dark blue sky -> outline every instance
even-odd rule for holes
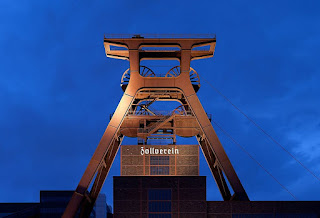
[[[103,33],[217,33],[217,44],[214,58],[194,61],[191,66],[196,69],[202,78],[208,80],[282,144],[318,176],[320,172],[320,66],[319,62],[320,40],[320,18],[318,1],[123,1],[23,1],[1,0],[0,5],[0,170],[0,202],[26,202],[39,201],[39,190],[64,190],[75,189],[108,123],[109,114],[113,113],[123,93],[119,85],[121,76],[128,66],[128,62],[106,58],[103,45]],[[320,183],[278,147],[267,138],[203,81],[198,95],[204,107],[215,119],[300,200],[320,200]],[[216,130],[251,200],[292,200],[291,196],[225,136]],[[204,159],[201,157],[201,175],[207,175],[207,200],[222,200]],[[108,202],[112,203],[112,176],[120,174],[118,156],[101,191],[107,194]]]

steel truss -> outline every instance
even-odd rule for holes
[[[196,94],[200,86],[200,79],[195,70],[189,67],[191,60],[212,57],[216,42],[215,38],[176,39],[161,38],[161,39],[136,37],[132,38],[104,38],[107,57],[130,60],[130,69],[125,72],[120,83],[124,93],[79,183],[62,217],[74,217],[80,208],[80,217],[89,217],[95,202],[106,178],[123,139],[126,134],[123,126],[126,119],[140,119],[144,115],[145,123],[142,131],[139,125],[132,125],[133,130],[130,134],[143,139],[150,137],[160,129],[165,129],[167,135],[175,135],[177,128],[183,136],[186,127],[175,126],[173,120],[184,116],[186,121],[191,123],[191,119],[195,120],[196,126],[186,125],[195,129],[193,133],[197,139],[224,200],[250,200],[243,187],[211,124],[211,123]],[[158,76],[149,68],[140,66],[141,59],[176,59],[180,61],[180,67],[174,67],[163,77]],[[181,107],[169,115],[159,114],[149,109],[150,103],[161,101],[177,101],[181,103]],[[143,50],[144,46],[155,47],[167,47],[171,46],[180,47],[179,51],[153,50]],[[127,48],[127,50],[111,50],[109,45]],[[209,50],[192,50],[196,47],[209,45]],[[227,179],[234,193],[232,196],[226,181]],[[93,184],[90,192],[88,189],[93,180]],[[171,121],[173,125],[165,125]]]

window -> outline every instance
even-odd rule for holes
[[[169,175],[169,166],[150,166],[150,174],[153,175]]]
[[[148,193],[148,200],[151,201],[169,201],[167,200],[171,201],[171,189],[150,189]]]
[[[149,218],[171,218],[171,189],[150,189],[148,193],[148,206]]]
[[[169,165],[169,156],[150,156],[150,165]]]
[[[152,218],[171,218],[171,214],[149,214],[149,216],[147,217]]]
[[[169,175],[169,156],[150,156],[150,175]]]

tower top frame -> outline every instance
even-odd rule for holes
[[[201,59],[213,57],[216,43],[216,38],[215,34],[142,34],[144,35],[136,34],[109,34],[104,36],[104,44],[106,56],[110,58],[129,60],[129,50],[139,50],[139,60],[146,59],[157,59],[163,60],[174,59],[181,60],[181,50],[191,50],[191,60]]]

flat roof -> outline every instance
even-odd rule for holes
[[[213,33],[207,34],[150,34],[146,33],[144,34],[105,34],[105,38],[113,38],[122,39],[127,38],[125,39],[132,38],[163,38],[174,39],[172,38],[179,39],[192,39],[196,38],[201,39],[216,38],[216,34],[211,34]]]

